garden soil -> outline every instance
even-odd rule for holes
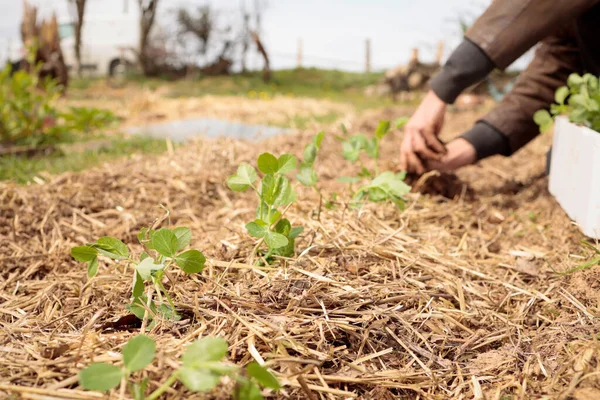
[[[29,186],[0,185],[0,397],[36,399],[130,398],[119,389],[107,395],[84,391],[78,385],[78,372],[93,361],[119,363],[119,351],[127,340],[140,332],[139,324],[122,322],[131,292],[131,273],[102,261],[97,278],[86,279],[86,267],[70,258],[70,248],[108,234],[121,239],[138,253],[137,232],[168,215],[161,226],[189,226],[193,232],[192,248],[202,249],[208,259],[204,272],[193,277],[176,272],[165,283],[184,317],[179,321],[162,321],[148,334],[157,341],[157,360],[136,378],[150,377],[150,389],[155,389],[177,365],[184,347],[199,337],[216,334],[229,342],[229,361],[238,365],[263,360],[284,385],[279,393],[265,392],[265,397],[281,399],[593,399],[600,398],[598,324],[600,266],[570,274],[560,274],[585,262],[592,252],[579,244],[583,237],[548,193],[543,162],[552,137],[543,136],[510,159],[494,158],[463,170],[456,176],[430,175],[415,181],[404,212],[388,204],[367,204],[360,210],[348,208],[348,185],[335,181],[338,176],[357,174],[358,168],[343,161],[335,135],[327,135],[317,162],[321,188],[327,200],[337,195],[333,208],[323,208],[318,219],[318,195],[299,187],[299,201],[286,214],[293,224],[305,226],[295,259],[280,259],[275,266],[252,267],[248,262],[255,243],[246,233],[243,224],[253,218],[256,202],[251,193],[232,193],[224,183],[242,161],[252,162],[263,151],[301,155],[303,146],[317,131],[313,129],[255,144],[224,139],[194,142],[162,156],[136,156],[87,171],[45,178]],[[230,399],[232,382],[225,378],[217,390],[208,394],[192,394],[178,383],[164,395],[166,399]],[[393,108],[345,120],[352,133],[381,119],[402,116]],[[475,111],[449,114],[446,138],[467,128],[479,116]],[[386,168],[396,169],[401,132],[385,139],[383,161]],[[334,126],[326,131],[339,134]]]

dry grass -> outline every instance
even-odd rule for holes
[[[69,257],[69,249],[105,234],[121,238],[137,252],[136,232],[162,214],[159,203],[172,210],[171,224],[189,226],[194,233],[193,247],[202,249],[210,260],[203,274],[192,277],[176,275],[177,284],[170,287],[177,305],[194,317],[175,323],[164,321],[149,334],[158,341],[159,356],[147,372],[153,389],[165,379],[186,344],[203,335],[219,335],[229,340],[231,361],[241,365],[262,357],[286,387],[273,398],[454,399],[564,398],[593,399],[600,397],[598,329],[600,267],[565,278],[554,273],[582,262],[571,254],[586,255],[579,245],[580,235],[546,191],[542,155],[549,141],[545,138],[510,160],[493,160],[463,171],[460,177],[472,184],[474,192],[458,190],[456,199],[413,193],[406,212],[400,213],[390,205],[369,205],[359,212],[346,209],[343,203],[315,218],[316,199],[311,191],[300,190],[301,201],[287,212],[292,223],[305,225],[297,259],[280,260],[279,266],[256,269],[244,264],[253,243],[242,227],[254,210],[250,196],[231,193],[222,183],[240,161],[247,161],[264,151],[299,153],[308,137],[301,133],[255,145],[225,140],[199,142],[161,158],[145,157],[81,173],[63,175],[46,184],[27,187],[0,185],[0,396],[33,399],[101,398],[77,387],[77,373],[91,361],[118,361],[118,349],[138,331],[105,332],[99,327],[126,314],[124,307],[130,295],[130,277],[114,266],[101,265],[98,277],[88,282],[84,267]],[[339,156],[332,136],[327,137],[319,166],[326,193],[344,193],[345,186],[335,182],[335,177],[353,172]],[[180,384],[174,387],[164,398],[230,398],[227,382],[216,392],[204,397],[187,392]],[[451,125],[458,128],[473,121],[475,114],[451,116]],[[392,166],[399,138],[388,142],[385,158]],[[375,122],[371,119],[353,126],[355,131]],[[391,110],[378,116],[391,117]]]

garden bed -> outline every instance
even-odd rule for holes
[[[229,361],[241,365],[262,358],[284,386],[278,394],[264,392],[273,398],[307,399],[482,398],[494,399],[572,396],[578,400],[600,397],[600,382],[595,374],[600,356],[597,340],[600,278],[599,267],[564,275],[557,274],[582,264],[589,253],[579,245],[581,235],[546,190],[547,179],[538,177],[543,170],[543,149],[549,140],[525,150],[511,160],[492,160],[459,175],[473,188],[453,192],[454,198],[413,192],[403,213],[392,205],[368,204],[360,212],[344,207],[349,195],[335,178],[355,172],[339,155],[339,146],[331,136],[325,140],[318,167],[324,194],[339,193],[337,207],[323,210],[318,221],[314,214],[318,200],[311,190],[299,189],[299,202],[285,214],[293,224],[306,227],[297,242],[298,256],[267,267],[251,267],[246,261],[255,244],[242,227],[255,211],[249,194],[232,193],[224,183],[241,161],[251,161],[264,151],[299,154],[309,137],[298,134],[271,139],[256,145],[224,139],[194,143],[170,155],[138,158],[77,174],[63,174],[47,184],[28,187],[0,184],[0,396],[32,398],[102,398],[78,387],[78,372],[93,361],[117,362],[122,345],[141,329],[114,323],[127,314],[131,277],[115,267],[101,264],[97,278],[87,280],[84,266],[70,258],[70,249],[106,234],[121,239],[138,253],[137,232],[164,214],[159,203],[171,211],[170,224],[192,228],[192,247],[202,249],[208,260],[202,275],[175,274],[169,288],[184,318],[176,322],[163,321],[148,334],[157,340],[157,360],[146,370],[153,390],[165,380],[187,344],[204,335],[222,336],[229,342]],[[210,395],[193,394],[177,383],[164,398],[230,398],[231,383],[226,380]],[[393,167],[398,140],[387,147],[382,159]],[[516,164],[520,176],[506,175]]]

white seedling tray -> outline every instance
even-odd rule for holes
[[[550,166],[549,190],[568,215],[580,228],[585,235],[591,238],[600,239],[600,133],[587,128],[573,124],[564,117],[558,117],[555,122],[553,142]]]

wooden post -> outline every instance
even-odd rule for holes
[[[365,72],[370,74],[371,70],[371,41],[370,39],[366,39],[366,43],[365,64]]]
[[[300,69],[302,68],[303,58],[303,43],[301,38],[299,38],[297,42],[297,68]]]

